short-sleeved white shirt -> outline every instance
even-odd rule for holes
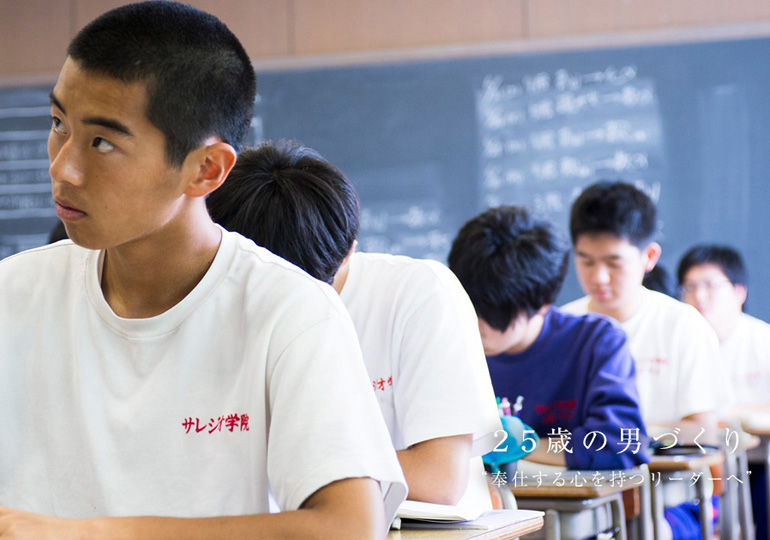
[[[359,336],[365,364],[396,450],[433,438],[472,433],[474,440],[474,455],[480,455],[493,449],[496,443],[494,434],[501,426],[474,309],[462,286],[450,270],[438,262],[385,254],[355,253],[350,259],[347,279],[341,293],[341,297],[350,314]]]
[[[368,381],[351,321],[334,291],[241,236],[223,231],[222,245],[206,275],[183,300],[163,314],[148,319],[126,319],[116,316],[102,295],[99,276],[102,255],[66,241],[13,256],[0,262],[0,426],[0,501],[8,507],[66,517],[152,515],[188,517],[265,513],[271,492],[284,510],[296,509],[318,489],[340,478],[373,477],[383,486],[386,519],[392,517],[406,493],[405,482]]]
[[[493,450],[499,440],[494,438],[495,431],[502,429],[473,305],[455,275],[441,263],[385,254],[355,253],[350,259],[347,279],[341,293],[341,297],[351,316],[358,333],[368,374],[395,448],[400,450],[426,440],[469,433],[474,435],[468,489],[459,504],[488,509],[490,502],[479,456]]]
[[[770,324],[742,312],[735,329],[731,336],[720,344],[720,348],[723,364],[730,373],[735,397],[736,405],[747,405],[765,403],[770,403]]]
[[[731,397],[718,382],[723,371],[718,353],[719,344],[715,333],[708,323],[694,308],[661,293],[642,288],[639,308],[629,319],[621,324],[629,339],[629,347],[637,367],[637,382],[645,423],[675,422],[690,414],[719,411]],[[570,313],[582,314],[587,312],[590,298],[585,296],[566,305],[562,308]]]

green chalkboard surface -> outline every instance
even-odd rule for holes
[[[662,226],[663,264],[672,271],[683,252],[696,241],[728,242],[744,252],[751,278],[748,311],[770,320],[770,285],[763,279],[770,262],[766,231],[770,230],[770,62],[770,39],[744,40],[468,58],[260,73],[251,140],[294,138],[317,150],[345,171],[357,186],[362,202],[361,248],[367,251],[387,251],[444,260],[455,232],[463,222],[489,206],[504,203],[526,204],[546,214],[565,228],[570,203],[582,187],[602,177],[637,182],[658,201]],[[0,89],[0,257],[42,242],[54,220],[46,187],[47,88]],[[571,274],[559,301],[566,301],[581,294]]]

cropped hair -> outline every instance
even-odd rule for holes
[[[711,244],[699,244],[687,251],[680,261],[677,272],[678,283],[682,286],[686,274],[695,266],[710,264],[718,266],[733,285],[741,285],[745,287],[749,284],[746,268],[742,257],[738,251],[730,246]]]
[[[298,266],[317,279],[330,283],[353,246],[359,228],[359,202],[355,189],[342,172],[315,151],[293,141],[279,141],[278,143],[266,142],[254,149],[244,149],[224,184],[207,198],[207,206],[212,219],[227,229],[241,234]]]
[[[207,137],[216,136],[238,150],[247,132],[253,113],[256,85],[255,74],[249,58],[241,44],[229,29],[215,17],[181,2],[159,0],[129,4],[103,14],[81,29],[69,45],[67,53],[81,68],[89,72],[114,78],[126,83],[145,82],[147,90],[147,119],[165,135],[165,153],[169,164],[180,167],[189,153],[203,143]]]
[[[570,215],[570,235],[574,245],[581,234],[592,234],[607,233],[626,239],[637,248],[642,248],[654,240],[657,232],[657,211],[654,203],[643,191],[630,184],[603,180],[588,186],[573,203]]]
[[[496,330],[505,331],[518,316],[525,312],[530,318],[545,305],[554,303],[563,283],[567,271],[569,255],[569,245],[567,240],[550,221],[532,216],[526,208],[517,206],[502,206],[490,209],[467,222],[460,230],[452,245],[448,258],[449,267],[456,275],[466,290],[479,317]]]

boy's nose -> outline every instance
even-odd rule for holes
[[[594,278],[596,282],[601,284],[605,284],[609,283],[610,279],[610,274],[606,266],[602,265],[598,265],[594,273]]]
[[[49,143],[49,161],[50,159],[49,173],[53,183],[60,182],[64,182],[76,185],[82,184],[83,178],[82,165],[72,142],[70,138],[58,147]]]

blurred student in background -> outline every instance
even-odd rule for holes
[[[740,253],[731,247],[711,244],[701,244],[693,247],[683,256],[679,264],[677,275],[683,301],[695,307],[706,319],[716,332],[720,343],[720,349],[723,365],[730,375],[737,405],[748,405],[760,403],[770,403],[770,324],[751,316],[743,311],[748,291],[748,282],[746,269]]]

